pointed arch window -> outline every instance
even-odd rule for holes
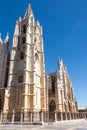
[[[56,108],[56,105],[54,100],[51,100],[50,104],[49,105],[49,110],[50,112],[54,112]]]
[[[24,53],[22,51],[20,54],[20,59],[23,60],[24,58]]]
[[[19,75],[18,78],[18,83],[22,83],[23,81],[23,75]]]
[[[35,61],[38,62],[39,61],[39,57],[37,53],[35,53]]]
[[[26,25],[23,25],[23,32],[25,35],[26,31]]]
[[[37,40],[36,36],[34,39],[34,42],[38,41]]]
[[[26,40],[24,36],[22,39],[22,42],[24,45]]]

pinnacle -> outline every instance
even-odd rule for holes
[[[31,6],[30,2],[28,5],[29,9]]]
[[[1,36],[1,32],[0,34],[0,41],[1,45],[3,42]]]
[[[63,64],[62,58],[58,57],[58,64]]]
[[[9,41],[9,33],[8,32],[5,39],[4,42],[5,43]]]
[[[9,33],[7,33],[6,38],[6,40],[9,40]]]
[[[31,4],[29,3],[25,14],[24,19],[28,17],[30,14],[30,13],[34,13],[32,11]]]
[[[22,20],[21,16],[20,18],[19,16],[19,22],[23,21]]]
[[[31,10],[31,4],[29,2],[27,9],[28,12],[32,11]]]

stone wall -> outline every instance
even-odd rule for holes
[[[0,89],[0,113],[1,111],[2,109],[3,111],[4,101],[5,93],[5,89],[3,88],[4,89]]]

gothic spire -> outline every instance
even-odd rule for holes
[[[0,41],[1,45],[3,42],[1,36],[1,32],[0,34]]]
[[[25,13],[24,19],[26,19],[31,13],[33,15],[32,9],[30,4],[29,2],[27,9]]]
[[[63,60],[60,58],[58,58],[58,66],[63,65]]]
[[[16,21],[15,30],[14,31],[14,35],[18,36],[19,34],[19,28],[18,21]],[[19,22],[21,20],[19,17]]]

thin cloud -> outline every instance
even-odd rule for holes
[[[79,29],[81,25],[81,22],[77,22],[77,23],[73,25],[73,28],[71,33],[69,37],[65,42],[64,46],[67,47],[69,46],[74,39],[75,37],[78,33]]]

